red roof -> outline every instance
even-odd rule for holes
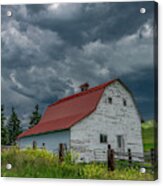
[[[27,136],[38,134],[55,131],[58,130],[62,130],[67,129],[71,127],[78,122],[87,116],[95,110],[98,103],[104,91],[105,87],[111,84],[117,80],[113,80],[98,86],[94,87],[82,92],[69,96],[58,101],[51,105],[49,105],[44,114],[42,118],[38,124],[32,128],[27,130],[19,135],[18,138],[21,138]]]

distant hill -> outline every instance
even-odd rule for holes
[[[144,147],[144,151],[150,151],[151,148],[154,148],[154,135],[155,137],[154,132],[154,122],[155,124],[154,120],[150,120],[148,121],[144,121],[146,122],[142,123],[142,131],[143,141]]]

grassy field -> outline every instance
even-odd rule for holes
[[[151,119],[150,121],[148,121],[142,124],[142,132],[143,138],[144,150],[145,152],[150,151],[151,148],[154,148],[154,123]]]
[[[69,154],[65,157],[65,161],[59,164],[58,157],[49,152],[45,150],[33,150],[31,149],[21,150],[14,148],[9,150],[4,150],[2,153],[2,170],[1,172],[3,177],[20,177],[43,178],[56,178],[91,179],[117,180],[121,179],[122,180],[153,180],[155,176],[151,173],[140,173],[139,169],[138,167],[130,168],[126,168],[122,167],[116,168],[116,170],[112,172],[108,172],[106,164],[99,164],[95,163],[85,164],[76,164],[70,160],[71,158]],[[12,164],[12,169],[8,170],[5,168],[8,163]]]
[[[55,155],[45,150],[39,150],[41,149],[34,150],[30,149],[20,150],[16,148],[10,148],[12,149],[2,151],[2,169],[1,173],[3,177],[20,177],[43,178],[58,178],[89,179],[120,180],[118,179],[125,180],[154,180],[154,176],[150,171],[144,174],[139,171],[140,167],[136,164],[133,168],[129,168],[123,165],[124,162],[116,162],[116,169],[112,172],[108,172],[106,164],[99,164],[95,163],[85,164],[75,164],[73,161],[72,163],[70,154],[66,155],[64,163],[58,163],[58,156]],[[150,151],[151,148],[154,148],[154,125],[152,121],[148,121],[142,125],[143,140],[144,146],[144,151]],[[12,169],[8,170],[5,168],[8,163],[12,164]]]

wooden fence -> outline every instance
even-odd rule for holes
[[[145,152],[143,157],[140,153],[132,153],[131,148],[130,150],[129,148],[127,153],[123,152],[115,152],[114,149],[111,149],[111,145],[108,145],[108,147],[107,154],[108,154],[107,158],[108,166],[108,170],[109,170],[113,171],[115,168],[116,167],[115,160],[127,160],[126,162],[128,163],[124,164],[123,163],[123,167],[125,166],[129,167],[138,166],[148,169],[152,170],[153,171],[157,169],[157,155],[156,150],[155,152],[152,148],[150,152]],[[135,160],[139,160],[138,162]],[[134,162],[133,160],[134,158]],[[122,158],[119,158],[120,157]]]
[[[95,161],[99,161],[101,157],[101,161],[105,160],[106,158],[107,162],[108,171],[114,171],[116,167],[118,167],[121,163],[119,163],[122,159],[122,166],[125,167],[132,167],[136,165],[137,166],[143,167],[150,170],[154,171],[157,170],[157,154],[155,150],[153,149],[150,150],[152,151],[146,152],[145,152],[143,157],[142,154],[133,152],[129,148],[127,152],[117,152],[113,149],[112,149],[110,144],[108,144],[107,148],[107,152],[102,149],[95,149],[94,155],[95,157]],[[63,162],[64,161],[64,157],[65,155],[68,151],[64,144],[60,143],[58,148],[54,150],[55,155],[57,152],[59,157],[59,162]],[[9,149],[14,146],[1,146],[2,151],[5,150]],[[37,144],[34,140],[33,143],[32,148],[35,149],[37,148]],[[42,149],[46,149],[45,144],[40,148]],[[125,163],[123,163],[124,160]]]
[[[141,153],[138,153],[132,152],[131,149],[128,149],[128,152],[117,152],[112,149],[110,144],[108,144],[107,151],[108,152],[101,150],[103,149],[98,149],[98,152],[97,151],[95,152],[100,154],[101,158],[102,159],[107,156],[107,163],[108,171],[114,171],[116,167],[117,167],[119,163],[118,160],[125,160],[125,163],[122,163],[122,166],[125,167],[130,167],[139,166],[144,168],[149,169],[153,171],[156,169],[157,169],[157,159],[156,152],[152,148],[150,152],[145,152],[143,157]],[[59,162],[63,162],[66,149],[64,148],[64,144],[59,144],[59,148],[58,152],[59,156]]]
[[[96,160],[96,156],[98,156],[97,160],[100,160],[99,156],[100,158],[101,156],[101,160],[105,160],[107,156],[107,163],[108,171],[114,171],[116,167],[118,167],[121,163],[118,162],[122,160],[122,165],[124,167],[131,167],[138,166],[154,171],[156,168],[157,170],[157,158],[156,153],[153,148],[152,150],[148,152],[145,152],[144,155],[140,154],[141,153],[132,152],[129,148],[127,152],[117,152],[113,149],[112,149],[110,144],[108,144],[107,149],[107,151],[105,151],[101,149],[96,149],[95,152],[95,162]],[[63,162],[65,154],[68,152],[67,147],[66,149],[63,143],[59,144],[59,148],[54,150],[55,155],[57,152],[59,157],[59,162]],[[34,148],[35,148],[34,144],[33,147]],[[125,163],[123,163],[124,160]]]

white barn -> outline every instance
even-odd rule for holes
[[[78,161],[84,161],[88,162],[93,161],[106,161],[107,155],[107,145],[110,144],[113,149],[117,152],[127,153],[128,149],[131,149],[132,153],[137,153],[142,159],[144,156],[143,149],[141,125],[141,118],[132,95],[128,88],[118,78],[98,86],[88,89],[88,83],[81,86],[81,92],[62,99],[51,105],[49,105],[42,118],[38,124],[32,128],[24,132],[18,136],[18,143],[21,149],[32,145],[34,140],[39,148],[45,145],[46,149],[53,152],[57,151],[59,144],[62,143],[70,150],[70,149],[78,153],[79,155]]]

